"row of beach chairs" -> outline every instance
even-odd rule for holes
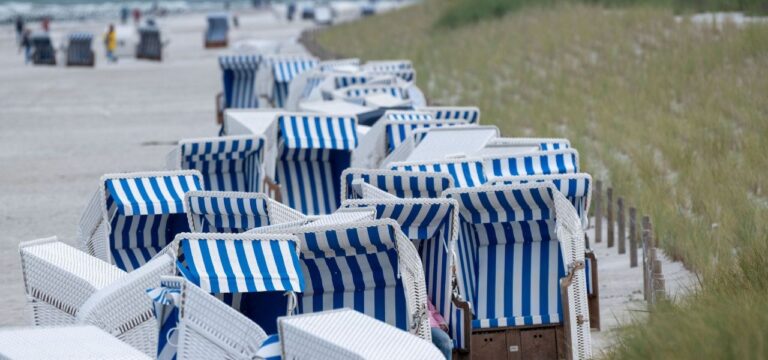
[[[91,67],[95,65],[95,55],[92,48],[93,38],[93,34],[85,32],[75,32],[69,34],[66,39],[67,43],[65,49],[65,62],[66,66],[80,66]],[[138,29],[139,37],[139,41],[136,51],[136,57],[145,59],[158,60],[162,60],[162,50],[163,44],[160,37],[160,32],[158,28],[153,26],[143,26]],[[57,65],[56,52],[49,34],[41,32],[39,33],[33,33],[31,37],[32,49],[32,62],[36,65]]]
[[[104,175],[78,226],[79,250],[50,238],[24,243],[20,247],[27,294],[35,325],[94,325],[150,357],[162,359],[227,358],[411,358],[438,359],[443,357],[430,343],[428,301],[446,319],[456,358],[591,358],[590,327],[599,325],[598,314],[590,313],[589,302],[597,299],[596,261],[585,246],[592,177],[580,172],[579,155],[566,138],[504,138],[496,127],[481,125],[478,107],[429,107],[414,82],[416,74],[408,61],[361,62],[353,59],[324,62],[305,57],[239,55],[220,57],[224,88],[221,137],[182,140],[168,156],[168,171]],[[341,113],[349,103],[354,111]]]

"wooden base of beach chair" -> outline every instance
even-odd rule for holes
[[[562,325],[552,325],[550,326],[529,326],[509,328],[499,328],[484,330],[476,330],[471,336],[471,359],[495,359],[502,360],[537,359],[566,359],[566,342],[565,333]]]
[[[156,55],[158,56],[153,55],[149,56],[150,55],[145,55],[137,54],[136,57],[138,59],[150,60],[155,61],[162,61],[162,55]]]
[[[216,96],[215,100],[216,108],[216,121],[217,125],[222,125],[224,120],[224,102],[223,93],[218,93]]]
[[[221,48],[226,47],[228,46],[228,42],[229,41],[226,40],[222,41],[205,41],[204,46],[206,49],[213,48]]]
[[[73,61],[67,60],[66,65],[68,67],[94,67],[95,65],[95,58],[93,54],[92,53],[88,61]]]
[[[282,202],[281,190],[281,186],[268,177],[265,177],[263,183],[263,192],[269,197],[278,202]]]
[[[590,326],[593,329],[600,330],[600,310],[599,293],[598,270],[598,263],[595,254],[591,251],[587,251],[585,254],[585,261],[590,261],[591,277],[591,281],[593,292],[592,294],[588,294],[587,298],[588,302]]]

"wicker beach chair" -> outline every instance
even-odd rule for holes
[[[116,265],[121,269],[130,271],[144,264],[172,241],[176,233],[189,231],[183,203],[184,195],[188,191],[202,190],[203,179],[200,173],[194,170],[116,174],[107,174],[102,177],[99,190],[94,194],[81,218],[78,233],[81,248],[88,253],[100,259]]]
[[[288,223],[293,224],[297,222],[304,223],[310,221],[307,217],[297,211],[274,200],[260,193],[192,191],[186,194],[185,198],[189,227],[193,232],[240,233],[262,227]]]
[[[301,248],[302,271],[307,282],[305,290],[299,297],[298,308],[300,313],[311,313],[342,308],[349,308],[358,311],[430,341],[431,335],[426,310],[427,299],[423,268],[417,250],[392,219],[370,220],[359,220],[360,216],[373,216],[372,212],[365,214],[356,212],[339,218],[334,221],[321,220],[299,227],[279,229],[275,231],[297,235]],[[345,213],[337,211],[336,215]]]
[[[68,39],[66,65],[69,66],[95,66],[95,58],[94,53],[91,47],[92,43],[93,35],[89,33],[78,32],[69,34]]]
[[[578,216],[572,204],[550,183],[484,186],[465,189],[448,189],[443,196],[459,201],[461,227],[458,245],[460,270],[459,283],[461,289],[473,305],[472,331],[470,349],[473,358],[488,358],[517,351],[519,357],[591,359],[589,317],[584,270],[584,233]]]
[[[431,113],[435,119],[442,120],[463,120],[469,123],[475,124],[479,124],[480,120],[480,111],[478,107],[464,106],[425,106],[421,107],[415,107],[416,111]]]
[[[28,301],[27,306],[32,316],[33,324],[39,326],[89,324],[97,326],[146,354],[154,356],[156,351],[157,330],[152,320],[152,303],[144,294],[146,288],[156,286],[161,276],[174,274],[174,262],[172,257],[161,255],[131,273],[126,273],[112,265],[58,241],[54,238],[22,242],[19,248],[25,287]]]
[[[222,72],[223,92],[216,95],[217,115],[217,124],[223,124],[223,113],[225,109],[234,108],[256,108],[259,106],[258,95],[256,91],[256,83],[257,73],[262,57],[254,54],[252,55],[228,55],[219,57],[219,65]]]
[[[84,325],[68,326],[15,328],[5,328],[0,331],[0,358],[21,360],[26,359],[44,360],[65,359],[100,360],[107,359],[140,360],[151,360],[151,357],[121,341],[105,331],[94,326]]]
[[[456,271],[454,261],[455,242],[458,235],[458,205],[453,199],[437,198],[419,198],[401,199],[363,182],[363,199],[346,200],[343,205],[348,208],[367,208],[375,210],[375,216],[380,219],[389,218],[397,221],[402,231],[413,243],[419,254],[425,275],[425,282],[428,294],[438,312],[448,321],[449,333],[454,341],[454,348],[462,350],[466,349],[466,337],[470,332],[463,320],[465,312],[469,312],[470,305],[464,301],[459,294],[455,277]]]
[[[483,159],[479,158],[458,158],[456,159],[451,159],[435,161],[399,162],[388,164],[391,170],[399,171],[422,172],[440,173],[450,175],[453,181],[453,186],[458,188],[475,187],[483,185],[487,182],[487,178]]]
[[[207,17],[207,28],[204,37],[204,48],[210,48],[227,47],[228,43],[228,14],[224,13],[218,13],[216,14],[209,14]]]
[[[138,29],[139,35],[139,41],[136,50],[136,59],[143,59],[161,61],[162,59],[162,52],[163,44],[161,40],[161,34],[160,29],[155,26],[143,26]]]
[[[149,290],[148,294],[155,300],[158,332],[158,352],[155,357],[159,360],[176,359],[251,359],[256,358],[259,346],[267,337],[266,332],[256,323],[232,307],[191,282],[181,277],[165,277],[159,282],[160,287]]]
[[[340,200],[339,192],[340,186],[340,178],[342,171],[350,166],[352,152],[358,146],[356,117],[292,113],[277,116],[278,133],[277,137],[278,155],[275,180],[279,184],[282,202],[287,205],[308,215],[329,214],[339,207]]]
[[[436,198],[441,196],[442,192],[453,186],[453,178],[448,174],[420,172],[384,170],[378,169],[361,169],[351,168],[344,171],[341,178],[342,180],[341,194],[344,200],[349,199],[357,199],[362,197],[360,193],[355,190],[354,181],[361,181],[400,198]]]
[[[30,36],[30,40],[32,48],[31,56],[33,64],[38,65],[56,65],[56,54],[49,34],[44,32],[34,33]]]
[[[312,58],[294,58],[292,59],[279,59],[271,61],[271,69],[273,89],[270,97],[273,107],[278,108],[283,108],[287,102],[289,94],[289,87],[292,80],[298,75],[317,66],[318,61]]]
[[[213,191],[227,191],[258,192],[263,191],[265,182],[272,182],[265,178],[263,164],[266,140],[262,136],[248,135],[246,136],[228,136],[212,138],[188,139],[181,140],[176,148],[167,157],[169,169],[197,170],[201,172],[203,181],[203,189]]]
[[[349,309],[337,310],[280,318],[279,323],[282,357],[286,359],[316,359],[320,360],[357,359],[383,360],[388,359],[414,359],[435,360],[445,358],[430,342],[402,331],[384,322]]]
[[[590,175],[585,173],[575,173],[571,174],[542,175],[526,176],[517,176],[493,179],[491,184],[518,184],[551,182],[573,205],[581,221],[583,229],[587,229],[589,225],[589,210],[592,188]],[[599,294],[598,264],[596,256],[591,250],[587,249],[584,255],[585,259],[585,276],[587,289],[590,319],[590,325],[596,329],[600,329]]]

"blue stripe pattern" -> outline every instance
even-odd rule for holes
[[[67,48],[67,65],[93,65],[94,58],[94,54],[91,47],[92,45],[93,34],[81,32],[79,32],[68,34],[69,42]]]
[[[175,331],[178,325],[179,319],[179,308],[181,296],[181,289],[167,286],[161,286],[156,288],[146,289],[147,295],[153,300],[153,310],[159,326],[158,331],[158,341],[156,358],[159,360],[175,360],[177,353],[178,336],[179,332]]]
[[[273,98],[275,107],[280,108],[284,107],[285,103],[288,98],[288,93],[290,81],[295,77],[303,72],[313,68],[318,64],[317,60],[305,58],[297,58],[295,59],[283,59],[275,60],[272,65],[274,84]]]
[[[302,247],[302,268],[307,280],[305,291],[299,298],[299,309],[301,313],[308,313],[341,308],[350,308],[402,329],[408,331],[409,319],[406,303],[405,289],[401,279],[398,275],[398,251],[395,244],[397,228],[391,224],[367,225],[356,227],[351,223],[348,227],[334,230],[325,228],[296,234]]]
[[[181,234],[180,245],[187,267],[183,272],[190,281],[207,292],[216,294],[285,291],[301,292],[304,288],[304,278],[299,268],[298,245],[295,240],[281,239],[256,238],[252,235],[241,234],[236,237],[226,237],[221,234],[189,234]]]
[[[289,206],[306,214],[314,215],[332,213],[339,205],[340,173],[350,165],[352,150],[358,145],[357,132],[357,123],[354,117],[310,115],[278,115],[278,136],[279,150],[276,179],[281,186],[282,201]]]
[[[560,279],[565,276],[565,266],[559,243],[552,222],[555,216],[552,189],[547,185],[531,184],[533,185],[502,186],[474,189],[451,189],[446,192],[446,196],[459,201],[462,226],[458,245],[461,271],[460,283],[463,294],[468,294],[474,305],[473,329],[527,325],[554,324],[562,322],[563,316],[559,286]]]
[[[365,182],[384,191],[401,198],[439,198],[443,191],[453,186],[453,180],[449,175],[437,173],[417,173],[409,171],[376,170],[360,169],[348,169],[343,173],[342,178],[344,182],[342,188],[344,190],[342,194],[346,199],[358,198],[352,188],[352,182],[356,179],[360,179]]]
[[[575,173],[579,171],[578,154],[575,149],[563,149],[559,150],[544,151],[499,157],[486,157],[485,162],[493,177],[502,177],[526,175],[536,175],[559,174]]]
[[[229,55],[219,57],[219,64],[222,71],[223,91],[225,104],[225,108],[254,108],[258,107],[258,99],[255,88],[256,75],[261,61],[261,55]]]
[[[212,232],[219,233],[241,233],[256,228],[270,225],[266,195],[254,196],[244,193],[233,193],[225,194],[192,192],[187,197],[187,201],[190,223],[189,225],[192,231],[208,233]]]
[[[280,340],[278,334],[274,334],[269,336],[260,344],[259,349],[255,354],[258,359],[267,360],[278,360],[282,358],[282,350]]]
[[[257,192],[261,191],[261,167],[265,140],[261,137],[247,136],[239,137],[224,137],[208,139],[198,139],[184,140],[180,142],[181,168],[199,170],[203,176],[204,189],[214,191],[234,191]]]
[[[479,186],[487,182],[483,162],[478,159],[461,159],[457,160],[451,160],[436,162],[412,163],[394,163],[390,166],[392,170],[401,171],[426,172],[432,172],[448,174],[452,177],[455,187],[463,188]]]
[[[446,107],[432,106],[430,107],[419,107],[415,109],[418,111],[423,111],[431,113],[435,119],[442,120],[463,120],[473,124],[479,123],[480,117],[480,110],[476,107]]]
[[[104,186],[106,193],[106,205],[109,228],[109,248],[114,264],[125,271],[131,271],[146,263],[170,242],[177,233],[184,232],[189,230],[184,212],[183,199],[186,192],[200,190],[202,185],[199,176],[191,174],[179,175],[161,175],[156,176],[144,176],[138,177],[110,176],[104,179]]]

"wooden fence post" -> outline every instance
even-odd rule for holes
[[[645,300],[649,300],[650,298],[648,282],[648,262],[650,234],[650,220],[648,216],[642,216],[642,250],[643,260],[642,264],[643,268],[643,291]]]
[[[630,267],[634,268],[638,266],[638,258],[637,249],[638,245],[637,232],[637,213],[636,208],[630,206],[629,211],[629,245]]]
[[[623,197],[618,197],[617,202],[617,211],[618,239],[618,254],[626,254],[626,226],[625,222],[624,201]]]
[[[614,238],[615,228],[613,212],[613,189],[609,187],[606,193],[606,207],[607,215],[606,213],[607,231],[607,247],[610,248],[614,246]]]
[[[594,194],[593,192],[594,202],[595,228],[595,236],[594,243],[601,243],[603,236],[602,226],[603,222],[602,201],[602,181],[598,180],[595,183]]]

